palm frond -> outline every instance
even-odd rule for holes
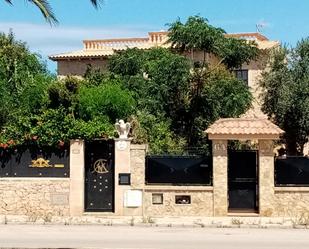
[[[47,0],[27,0],[37,6],[46,20],[48,22],[52,25],[53,24],[58,24],[58,21],[54,14],[51,6]],[[10,0],[5,0],[8,1],[12,1]]]
[[[96,9],[97,8],[101,5],[100,4],[101,2],[102,4],[103,0],[90,0],[90,1]]]
[[[52,25],[53,24],[58,24],[58,21],[48,0],[29,0],[27,1],[38,7],[40,11],[46,20],[48,22]],[[99,8],[101,3],[103,3],[104,0],[90,0],[90,1],[95,8]],[[13,4],[13,0],[3,0],[7,3],[12,5]]]

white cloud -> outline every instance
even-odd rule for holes
[[[157,30],[149,26],[121,26],[99,27],[88,27],[62,26],[52,27],[48,25],[28,23],[0,22],[0,32],[8,33],[11,28],[17,39],[24,41],[27,43],[31,51],[41,54],[43,59],[47,61],[47,65],[52,72],[54,72],[56,66],[54,62],[48,60],[48,56],[54,54],[83,49],[82,40],[89,39],[99,39],[127,37],[146,37],[148,31]]]
[[[51,27],[47,25],[43,25],[28,23],[18,23],[0,22],[0,31],[7,33],[11,28],[18,39],[27,42],[27,43],[32,51],[39,52],[44,56],[50,55],[51,54],[64,52],[81,49],[82,47],[82,40],[87,39],[98,39],[122,37],[142,37],[146,36],[148,31],[152,30],[152,27],[142,26],[127,27],[123,26],[102,27],[83,27],[65,26]]]

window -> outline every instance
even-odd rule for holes
[[[248,84],[248,70],[245,70],[242,69],[238,70],[234,70],[235,76],[236,78],[245,82],[247,86]]]

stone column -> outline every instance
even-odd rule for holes
[[[274,194],[274,161],[273,144],[273,140],[259,140],[259,212],[261,216],[270,216],[273,214]]]
[[[228,211],[228,202],[227,197],[228,199],[227,193],[228,189],[227,182],[228,181],[227,168],[228,159],[227,156],[227,140],[212,140],[213,160],[213,206],[214,204],[213,210],[214,216],[226,216]]]
[[[145,160],[147,148],[147,145],[143,144],[133,144],[135,145],[131,145],[131,187],[137,189],[144,189],[145,183]]]
[[[124,203],[123,205],[124,199],[123,200],[125,191],[130,189],[130,185],[119,185],[119,173],[131,173],[131,158],[130,154],[131,146],[131,139],[115,139],[115,214],[118,215],[123,215]]]
[[[70,216],[79,216],[83,215],[84,209],[84,185],[85,181],[84,170],[84,140],[71,140],[70,143],[70,194],[69,198],[70,206]]]

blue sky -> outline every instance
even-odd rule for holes
[[[0,31],[7,32],[12,28],[18,39],[26,41],[32,51],[40,53],[46,59],[49,54],[71,51],[81,49],[83,39],[95,39],[117,37],[145,37],[148,31],[156,31],[168,28],[166,24],[172,22],[178,18],[185,21],[188,16],[198,14],[207,18],[212,25],[222,27],[229,33],[242,32],[255,32],[258,22],[264,26],[262,33],[271,39],[292,45],[296,44],[297,40],[309,36],[309,0],[303,0],[105,0],[100,10],[95,10],[87,0],[50,0],[60,24],[53,28],[45,22],[38,10],[26,1],[14,0],[14,8],[0,0]],[[51,71],[55,71],[55,63],[48,61],[48,65]]]

